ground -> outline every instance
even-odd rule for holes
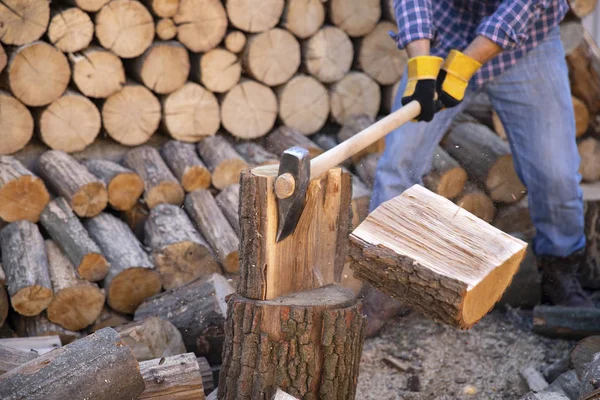
[[[389,321],[378,336],[365,341],[356,398],[364,400],[391,400],[395,399],[418,400],[455,400],[462,399],[477,400],[518,399],[528,391],[519,375],[519,370],[529,364],[544,366],[568,355],[575,342],[542,337],[533,333],[530,328],[530,319],[525,312],[512,309],[492,311],[469,331],[462,331],[437,324],[415,312]],[[404,372],[391,366],[382,359],[388,355],[407,363],[412,368]]]

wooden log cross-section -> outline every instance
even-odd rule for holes
[[[93,39],[94,31],[94,25],[89,15],[78,7],[71,7],[63,9],[54,10],[52,18],[49,25],[47,33],[50,43],[54,44],[57,48],[66,53],[73,53],[87,48]]]
[[[150,317],[143,320],[133,322],[120,326],[114,328],[119,334],[126,344],[131,350],[137,360],[141,361],[153,359],[157,357],[168,357],[186,352],[181,334],[177,328],[170,322],[157,317]]]
[[[452,199],[461,194],[467,180],[467,172],[460,166],[458,162],[454,159],[444,150],[438,145],[432,157],[432,166],[431,170],[423,179],[426,187],[430,190],[446,198]]]
[[[3,221],[12,222],[23,219],[34,223],[38,222],[40,215],[50,200],[50,196],[43,180],[38,177],[15,158],[12,156],[0,156],[0,200],[0,217]]]
[[[191,75],[194,80],[200,83],[207,89],[214,93],[225,93],[239,83],[242,73],[242,65],[237,55],[223,48],[216,48],[203,54],[192,55],[192,62]]]
[[[204,139],[197,143],[197,147],[198,153],[203,161],[208,167],[211,173],[212,185],[217,189],[222,190],[231,185],[239,182],[239,177],[242,170],[248,168],[247,163],[228,140],[223,135],[216,135]]]
[[[96,45],[92,45],[80,53],[73,53],[68,55],[71,65],[73,82],[79,91],[84,95],[91,98],[105,98],[119,91],[126,81],[124,67],[121,59],[116,55]]]
[[[136,204],[143,193],[144,189],[144,182],[138,174],[131,170],[117,163],[107,160],[95,159],[97,160],[87,160],[81,161],[91,173],[103,181],[107,188],[108,202],[115,210],[124,211],[131,209]]]
[[[194,144],[174,140],[170,140],[162,146],[161,151],[162,157],[176,177],[180,181],[182,186],[185,191],[190,192],[199,189],[209,189],[212,180],[210,171],[198,155]]]
[[[50,15],[50,1],[46,0],[42,1],[24,1],[11,0],[0,3],[0,36],[4,44],[17,46],[27,44],[41,38],[48,26]]]

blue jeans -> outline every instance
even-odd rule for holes
[[[536,233],[533,243],[533,252],[538,255],[565,256],[585,246],[584,222],[582,192],[579,185],[581,177],[578,171],[580,160],[575,137],[575,124],[565,54],[557,31],[553,37],[541,44],[504,73],[478,90],[486,91],[505,128],[513,156],[516,172],[528,191],[529,208]],[[422,177],[429,172],[433,153],[452,120],[474,96],[474,92],[469,90],[460,106],[438,112],[431,122],[410,122],[387,135],[385,150],[379,162],[375,178],[370,210],[374,209],[381,203],[397,196],[414,184],[422,184]],[[406,72],[395,98],[394,111],[401,106],[401,99],[406,81]]]

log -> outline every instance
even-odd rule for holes
[[[373,31],[381,16],[381,7],[380,0],[331,0],[328,10],[330,19],[333,24],[341,28],[351,37],[357,37],[364,36]]]
[[[145,251],[141,244],[125,223],[112,215],[107,213],[102,213],[97,216],[84,220],[84,224],[93,240],[97,243],[111,265],[108,273],[103,282],[103,286],[106,291],[107,301],[110,307],[125,314],[133,314],[139,304],[147,298],[159,293],[162,287],[160,276],[155,270],[149,255]]]
[[[597,1],[595,0],[569,0],[570,9],[578,18],[582,18],[590,14],[595,10]]]
[[[594,182],[600,179],[600,141],[592,137],[588,137],[581,140],[578,144],[578,151],[581,158],[579,169],[583,182]]]
[[[65,2],[72,5],[80,8],[85,11],[90,12],[96,12],[100,10],[104,5],[111,0],[65,0]]]
[[[468,178],[466,171],[461,167],[457,161],[453,158],[443,149],[439,146],[437,146],[432,157],[431,169],[423,179],[425,187],[437,194],[449,199],[454,199],[462,193]]]
[[[119,334],[127,346],[129,346],[133,354],[138,361],[150,360],[159,357],[167,357],[185,353],[185,348],[181,334],[173,324],[166,320],[155,317],[150,317],[143,320],[130,323],[114,328]]]
[[[581,379],[585,370],[586,365],[593,360],[595,354],[600,352],[600,336],[596,335],[597,336],[589,336],[583,339],[576,344],[571,351],[569,356],[570,364],[575,370],[578,378]]]
[[[172,40],[170,41],[156,41],[140,56],[134,59],[129,65],[128,71],[138,82],[142,83],[156,94],[169,94],[179,89],[186,83],[190,70],[190,59],[187,50],[182,44],[177,41]]]
[[[224,45],[226,49],[232,53],[237,54],[241,53],[245,47],[247,41],[246,36],[242,31],[236,30],[231,30],[226,36],[224,40]]]
[[[299,42],[289,31],[279,28],[273,28],[264,32],[248,36],[242,59],[244,67],[244,72],[254,79],[268,86],[275,86],[283,84],[292,78],[300,66],[301,58],[301,51]]]
[[[318,32],[302,43],[302,48],[303,66],[309,74],[313,76],[321,82],[327,84],[335,83],[341,80],[351,69],[354,56],[354,49],[351,41],[347,34],[342,30],[334,26],[324,25]]]
[[[32,138],[34,130],[34,121],[31,112],[24,104],[7,92],[0,90],[0,113],[3,115],[9,115],[12,117],[0,119],[0,155],[8,155],[13,154],[23,149]]]
[[[598,381],[600,378],[600,354],[595,354],[591,361],[587,365],[582,374],[581,384],[578,398],[584,400],[589,400],[596,399],[600,393],[598,386]]]
[[[268,300],[294,292],[309,290],[339,281],[347,256],[348,234],[350,228],[351,176],[340,168],[336,168],[311,181],[308,186],[304,208],[294,232],[284,240],[276,243],[277,229],[277,205],[273,187],[277,171],[265,171],[261,167],[242,173],[240,199],[240,280],[237,290],[240,295],[249,299]],[[294,271],[293,275],[288,271]]]
[[[349,116],[337,133],[337,141],[340,143],[349,139],[353,136],[367,128],[375,123],[375,119],[369,115],[363,114],[358,114]],[[354,154],[351,158],[355,164],[367,155],[373,153],[382,154],[385,148],[385,138],[383,138]]]
[[[148,215],[150,211],[143,201],[138,201],[131,209],[120,213],[120,217],[129,227],[140,242],[144,242],[144,235],[145,223],[147,219]]]
[[[101,109],[103,126],[106,131],[111,138],[120,143],[127,146],[136,146],[145,144],[156,131],[159,126],[161,118],[161,104],[155,95],[148,89],[145,86],[128,81],[121,90],[109,96],[102,105]]]
[[[0,232],[0,243],[2,258],[2,265],[5,273],[8,292],[12,307],[17,313],[27,316],[34,316],[39,314],[47,308],[54,296],[48,270],[47,256],[43,238],[37,225],[25,220],[20,220],[10,224]]]
[[[221,269],[205,239],[198,232],[185,212],[179,207],[168,204],[161,204],[151,210],[145,223],[144,244],[151,249],[154,262],[157,270],[161,275],[163,287],[167,290],[180,286],[204,276],[215,272],[220,273]]]
[[[239,83],[242,72],[242,64],[237,55],[223,48],[215,48],[203,54],[192,55],[192,60],[191,77],[197,82],[202,84],[205,88],[214,93],[226,93]]]
[[[15,368],[32,360],[38,356],[37,352],[33,351],[25,351],[14,349],[8,346],[0,345],[0,375],[1,375]]]
[[[239,209],[240,184],[234,184],[224,189],[217,195],[215,197],[216,202],[238,237],[240,234]]]
[[[310,76],[299,74],[294,77],[277,90],[277,94],[279,106],[279,117],[284,125],[295,129],[306,135],[311,135],[319,131],[325,124],[329,115],[329,95],[328,91],[324,85],[314,78]],[[319,4],[320,0],[316,0]]]
[[[145,145],[131,149],[126,155],[124,159],[124,165],[137,173],[144,180],[144,199],[149,209],[153,208],[160,204],[172,204],[180,206],[183,202],[185,193],[179,182],[167,165],[156,148]]]
[[[391,85],[400,80],[407,65],[408,57],[406,51],[398,49],[396,42],[389,35],[390,31],[397,33],[397,29],[396,24],[386,21],[380,21],[372,31],[358,41],[357,58],[357,68],[367,74],[381,85]]]
[[[585,103],[572,95],[573,111],[574,109],[576,128],[576,137],[581,137],[587,132],[590,125],[590,114]]]
[[[526,189],[516,173],[508,144],[501,139],[486,126],[468,122],[459,124],[451,131],[442,144],[444,149],[463,166],[471,178],[484,187],[493,201],[504,203],[513,203],[518,201],[526,195]]]
[[[177,35],[178,30],[172,18],[160,18],[156,23],[155,29],[156,31],[156,36],[160,39],[166,41],[174,39]]]
[[[251,300],[234,293],[228,302],[227,320],[225,326],[225,347],[223,351],[223,362],[219,378],[218,397],[230,399],[261,398],[271,398],[279,388],[299,398],[342,399],[355,399],[359,363],[361,356],[366,324],[361,303],[355,300],[355,295],[351,290],[334,285],[328,285],[321,288],[292,294],[265,301]],[[249,340],[236,340],[240,336]]]
[[[495,111],[492,105],[490,97],[486,91],[478,91],[467,105],[462,113],[460,113],[461,119],[465,117],[473,117],[475,120],[491,129],[495,129],[493,118]]]
[[[27,346],[26,349],[34,349],[41,353],[52,349],[57,343],[59,346],[68,344],[83,337],[82,333],[68,330],[50,321],[47,316],[46,311],[32,317],[27,317],[19,315],[15,315],[12,322],[18,335],[28,339],[39,338],[37,345],[43,349],[41,352],[37,347]],[[33,343],[23,343],[30,345]]]
[[[136,204],[143,193],[144,189],[144,182],[138,174],[127,168],[115,162],[107,160],[93,159],[95,160],[86,160],[82,162],[91,173],[103,181],[107,188],[108,202],[114,210],[125,211],[131,208]]]
[[[105,300],[105,295],[97,285],[79,277],[74,266],[56,243],[50,239],[45,241],[48,263],[48,269],[54,293],[54,297],[47,309],[47,316],[50,321],[68,330],[77,331],[85,328],[92,324],[101,313]]]
[[[242,79],[241,82],[224,95],[221,104],[221,121],[225,129],[232,135],[241,139],[254,139],[263,136],[273,128],[278,114],[278,104],[276,96],[271,88],[254,80]]]
[[[186,192],[190,192],[199,189],[208,189],[211,185],[211,174],[207,167],[200,159],[193,144],[174,140],[171,140],[161,147],[161,156],[175,176],[179,181]]]
[[[137,398],[144,390],[144,382],[137,363],[131,352],[112,328],[106,328],[54,351],[49,352],[26,363],[0,376],[0,397],[7,400],[27,398],[32,400],[80,396],[83,392],[87,398],[103,400],[122,398]],[[110,382],[110,384],[99,384],[99,382]],[[92,374],[95,379],[89,379]]]
[[[106,306],[105,305],[102,311],[94,323],[89,329],[89,332],[94,332],[100,329],[107,327],[116,327],[127,324],[132,321],[131,316],[119,313],[113,310]]]
[[[214,251],[217,258],[225,271],[233,274],[239,272],[239,240],[237,235],[218,205],[210,191],[203,189],[199,189],[186,195],[184,206],[186,211],[202,235],[208,242]]]
[[[45,181],[51,190],[60,196],[65,198],[75,213],[80,217],[91,217],[96,215],[105,209],[108,203],[108,196],[105,184],[91,173],[86,167],[70,155],[63,151],[57,150],[47,150],[39,157],[38,166],[40,175]]]
[[[225,2],[229,23],[234,27],[245,32],[252,33],[264,32],[275,27],[280,21],[284,7],[284,0],[226,0]]]
[[[221,350],[223,343],[223,328],[227,310],[225,297],[233,293],[234,289],[224,277],[218,274],[212,274],[180,287],[166,291],[149,299],[141,304],[136,311],[134,320],[139,321],[149,317],[154,316],[170,321],[180,331],[187,349],[199,356],[205,356],[211,364],[220,364]]]
[[[181,400],[205,400],[205,397],[201,372],[197,359],[193,353],[186,353],[167,357],[144,361],[140,362],[140,371],[144,379],[145,385],[145,390],[139,397],[140,400],[145,399],[158,399],[171,398]]]
[[[325,151],[310,139],[297,130],[286,126],[280,126],[265,137],[264,143],[265,145],[265,149],[273,154],[280,155],[286,150],[294,146],[298,146],[308,150],[310,158],[313,158],[323,153]]]
[[[46,106],[61,96],[66,89],[71,76],[71,71],[67,57],[58,49],[51,44],[41,41],[36,41],[29,44],[15,48],[7,52],[8,56],[7,66],[3,72],[2,83],[2,88],[9,91],[15,97],[27,106],[34,107]],[[44,64],[46,68],[33,68],[35,66]],[[0,16],[4,6],[3,2],[0,6]]]
[[[249,167],[252,168],[259,166],[278,164],[279,160],[278,156],[268,151],[260,145],[252,141],[239,141],[233,143],[234,148],[237,153],[243,157]]]
[[[244,160],[235,150],[230,142],[222,135],[215,135],[204,139],[197,144],[197,149],[201,159],[208,167],[211,173],[212,185],[217,189],[221,190],[231,185],[239,182],[240,172],[249,167]]]
[[[89,15],[78,7],[71,7],[70,8],[60,9],[54,12],[49,24],[47,32],[49,42],[65,53],[71,53],[83,50],[89,46],[94,36],[94,25]]]
[[[280,26],[286,29],[295,35],[299,39],[306,39],[314,35],[321,27],[324,23],[325,19],[325,7],[322,1],[318,0],[286,0],[285,5],[281,19]]]
[[[178,10],[173,19],[178,28],[177,40],[183,44],[188,50],[195,53],[206,52],[216,47],[223,39],[226,33],[228,22],[228,16],[222,3],[218,0],[181,0]]]
[[[584,308],[557,306],[538,305],[533,309],[533,331],[537,334],[548,337],[575,340],[580,340],[588,336],[596,335],[600,335],[600,311],[594,308]]]
[[[26,220],[35,223],[39,221],[40,215],[51,198],[43,180],[41,179],[28,169],[13,156],[0,156],[0,197],[2,200],[0,203],[0,218],[6,222],[14,222],[20,220]]]
[[[5,0],[0,5],[0,39],[3,44],[16,46],[25,45],[40,39],[47,29],[50,17],[50,1],[46,0],[38,1]]]
[[[102,125],[100,112],[97,107],[91,100],[77,92],[72,90],[67,90],[63,95],[46,107],[39,113],[37,121],[40,138],[49,148],[70,153],[84,150],[88,146],[96,139],[100,131]]]
[[[458,206],[479,218],[489,223],[493,221],[496,214],[496,208],[493,201],[489,197],[482,189],[472,182],[467,181],[464,186],[464,190],[460,193],[460,197],[457,198],[455,202]]]
[[[126,59],[134,58],[143,54],[151,45],[155,34],[154,23],[152,16],[146,7],[140,2],[132,0],[112,0],[102,7],[99,12],[95,15],[95,36],[99,44],[106,49],[111,51],[121,58]]]
[[[382,204],[367,217],[350,235],[350,252],[353,262],[352,267],[356,276],[388,295],[397,299],[437,322],[462,329],[469,329],[491,310],[509,285],[526,253],[527,244],[521,240],[506,234],[461,209],[451,201],[433,193],[418,185],[414,185],[395,198]],[[387,235],[380,232],[392,232]]]
[[[151,13],[157,17],[166,18],[173,17],[177,12],[180,4],[180,0],[143,0],[143,2]]]
[[[52,200],[43,211],[40,217],[40,222],[44,229],[62,250],[77,271],[78,275],[83,278],[90,281],[100,281],[108,274],[109,264],[99,247],[92,239],[77,216],[64,198],[59,197]]]
[[[79,91],[84,95],[91,98],[106,98],[120,91],[126,80],[124,67],[121,59],[114,54],[95,45],[92,45],[85,50],[79,53],[74,53],[68,55],[72,71],[72,76],[73,82]]]
[[[355,166],[356,171],[358,175],[365,184],[370,188],[373,186],[377,167],[381,154],[375,153],[371,153],[360,160]]]
[[[208,136],[214,136],[217,132],[220,126],[220,107],[217,99],[214,94],[200,85],[193,82],[187,82],[183,87],[167,96],[162,99],[162,126],[167,133],[174,139],[185,142],[197,142]]]
[[[344,124],[348,118],[354,115],[365,114],[375,119],[380,108],[381,94],[380,87],[374,80],[364,73],[356,71],[352,71],[344,76],[341,80],[335,83],[331,87],[331,96],[330,98],[331,114],[335,122],[340,124]]]

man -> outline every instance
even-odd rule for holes
[[[568,0],[393,0],[399,30],[395,38],[400,49],[406,49],[409,61],[394,103],[394,111],[413,99],[420,102],[422,110],[416,121],[404,125],[386,137],[386,148],[379,162],[374,183],[371,210],[417,183],[422,184],[422,178],[429,171],[434,150],[442,138],[453,118],[459,113],[479,89],[486,91],[505,128],[518,176],[527,188],[531,215],[536,232],[532,247],[541,271],[543,292],[548,303],[570,306],[593,306],[580,287],[575,274],[584,257],[585,243],[582,195],[578,170],[580,161],[575,138],[575,124],[566,62],[558,25],[568,11]],[[365,299],[365,311],[369,317],[368,336],[375,334],[387,319],[399,311],[402,304],[369,287]]]

